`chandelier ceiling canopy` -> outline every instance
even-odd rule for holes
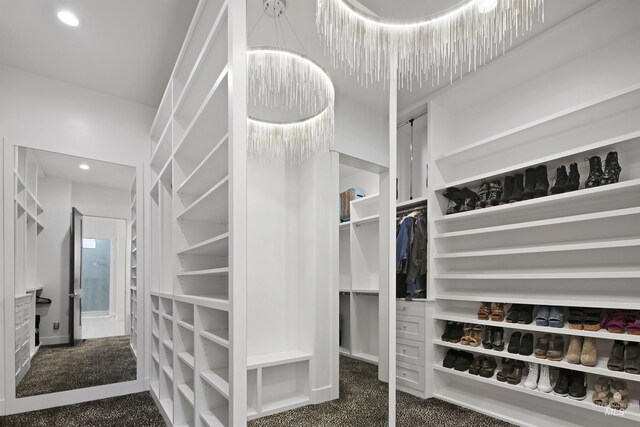
[[[451,81],[466,70],[471,71],[498,55],[519,36],[531,30],[535,21],[544,21],[544,0],[464,0],[441,12],[418,19],[381,18],[367,13],[346,0],[317,0],[316,23],[333,65],[345,68],[350,74],[354,74],[364,84],[389,79],[391,55],[397,55],[399,78],[402,84],[412,85],[414,79],[421,84],[428,80],[433,85],[439,83],[441,76],[448,76]]]

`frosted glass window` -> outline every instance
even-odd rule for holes
[[[110,306],[111,240],[105,239],[83,239],[82,260],[82,275],[81,279],[82,287],[82,312],[109,312]]]

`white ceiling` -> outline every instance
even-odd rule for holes
[[[33,150],[36,157],[41,168],[41,175],[52,177],[67,179],[76,184],[90,185],[129,191],[135,175],[135,169],[131,167],[100,161],[71,156],[45,151],[37,150]],[[79,168],[79,164],[85,164],[89,166],[90,170],[83,170]]]
[[[195,9],[198,0],[0,0],[0,63],[157,108],[162,96]],[[55,16],[60,9],[72,10],[80,19],[80,26],[72,28],[61,23]]]
[[[305,53],[325,67],[329,72],[336,88],[336,103],[341,96],[348,96],[371,108],[384,112],[388,110],[388,91],[382,83],[365,88],[353,76],[349,76],[344,70],[333,68],[323,49],[315,22],[315,0],[292,0],[287,3],[286,16],[304,45],[303,50],[286,20],[282,22],[282,27],[278,27],[280,46],[283,46],[283,32],[285,47]],[[403,18],[429,15],[460,2],[460,0],[350,0],[357,6],[362,6],[380,15],[395,18]],[[545,22],[536,24],[534,30],[523,37],[519,37],[508,50],[526,41],[593,4],[598,0],[545,0]],[[247,0],[247,24],[249,31],[255,26],[248,39],[250,45],[276,45],[276,34],[273,19],[265,16],[258,22],[262,13],[262,0]],[[423,99],[437,90],[449,84],[448,76],[438,85],[433,85],[429,82],[423,83],[422,89],[415,82],[413,90],[399,89],[398,106],[400,111]]]

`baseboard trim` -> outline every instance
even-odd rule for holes
[[[327,386],[317,389],[313,389],[311,395],[311,400],[313,404],[317,404],[333,400],[332,396],[333,386]]]
[[[65,344],[69,343],[69,337],[67,336],[52,336],[50,337],[40,337],[40,341],[41,345],[47,346],[50,345],[56,345]]]
[[[0,416],[5,416],[6,414],[5,400],[4,399],[0,399]]]

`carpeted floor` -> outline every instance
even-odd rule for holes
[[[0,426],[5,427],[134,427],[157,427],[166,426],[149,392],[140,393],[73,405],[9,416],[0,419]]]
[[[31,363],[31,367],[16,389],[17,398],[75,389],[136,380],[136,360],[129,346],[129,336],[121,336],[87,340],[76,346],[61,345],[41,347]]]
[[[302,427],[381,427],[387,425],[388,399],[387,385],[378,380],[377,366],[342,356],[340,360],[340,399],[317,405],[311,405],[290,411],[259,419],[250,422],[249,427],[287,427],[291,426]],[[397,427],[431,426],[444,427],[505,427],[509,424],[457,406],[435,399],[424,400],[403,392],[398,391],[396,395],[397,403]]]
[[[380,427],[387,425],[387,385],[377,380],[377,366],[345,357],[341,357],[340,376],[340,399],[317,405],[311,405],[294,410],[249,422],[250,427]],[[6,417],[0,421],[0,427],[39,427],[62,426],[66,427],[85,426],[97,427],[164,426],[162,418],[149,393],[140,393],[131,395]],[[440,427],[505,427],[511,425],[500,421],[435,399],[423,400],[402,392],[397,392],[397,427],[429,426]]]

